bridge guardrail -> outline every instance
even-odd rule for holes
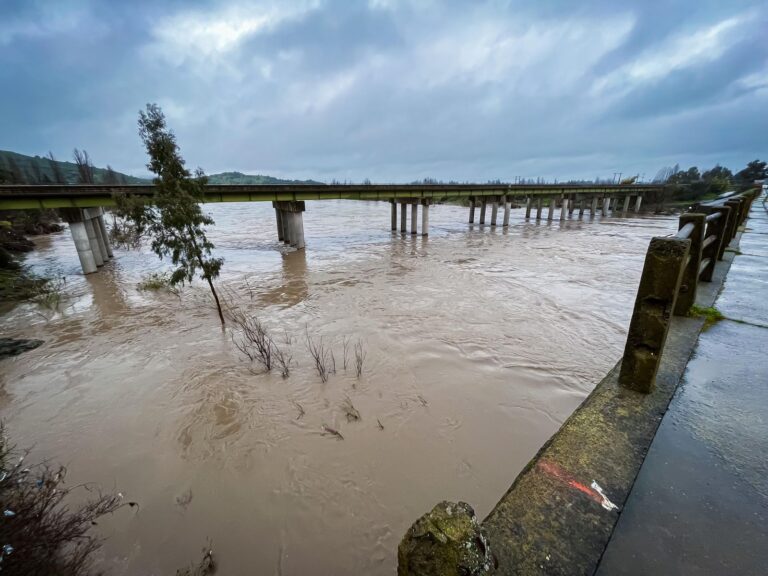
[[[711,282],[717,260],[723,260],[726,247],[737,234],[739,226],[745,221],[755,194],[750,192],[727,198],[722,204],[702,204],[695,207],[696,212],[685,213],[680,216],[678,232],[672,237],[652,237],[646,256],[628,333],[619,378],[620,386],[648,394],[655,388],[655,381],[672,317],[688,315],[695,301],[698,281]]]

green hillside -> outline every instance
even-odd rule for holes
[[[74,184],[78,183],[78,172],[76,164],[72,162],[56,160],[52,161],[48,158],[37,156],[29,156],[9,151],[0,150],[0,179],[12,183],[45,184],[54,184],[59,183]],[[138,184],[148,184],[151,180],[139,178],[102,168],[93,167],[95,183]],[[59,182],[62,178],[65,182]]]
[[[0,183],[54,184],[59,183],[74,184],[78,183],[78,170],[75,162],[61,161],[52,161],[48,158],[37,156],[29,156],[9,151],[0,150]],[[249,175],[238,172],[226,172],[208,176],[210,184],[270,185],[323,184],[320,182],[283,179],[262,175]],[[95,183],[100,184],[150,184],[152,179],[135,177],[107,169],[93,167]]]

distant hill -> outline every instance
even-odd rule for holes
[[[67,184],[78,184],[78,172],[76,164],[72,162],[56,160],[52,162],[49,158],[37,156],[29,156],[9,151],[0,150],[0,179],[13,183],[44,184],[57,184],[61,178]],[[109,183],[124,184],[150,184],[151,180],[132,176],[102,168],[93,167],[94,177],[97,184]]]
[[[24,155],[9,151],[0,150],[0,182],[38,184],[56,184],[61,180],[67,184],[78,184],[78,171],[75,163],[66,161],[52,161],[46,157]],[[297,180],[283,179],[262,175],[249,175],[238,172],[226,172],[218,174],[213,174],[208,176],[210,184],[272,185],[323,184],[312,180]],[[151,184],[152,180],[148,178],[140,178],[107,169],[94,167],[94,177],[97,184]]]

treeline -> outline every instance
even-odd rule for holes
[[[86,151],[74,150],[72,162],[57,160],[50,152],[46,157],[34,156],[28,156],[8,151],[0,151],[0,183],[11,184],[71,184],[86,183],[119,185],[124,184],[148,184],[148,180],[134,177],[115,171],[108,165],[106,169],[94,167]],[[88,165],[87,174],[83,172],[84,165]]]
[[[689,200],[694,201],[714,197],[730,190],[742,191],[754,187],[756,181],[768,178],[767,162],[755,160],[748,163],[746,167],[734,174],[730,169],[717,165],[708,170],[701,172],[698,167],[693,166],[686,170],[682,170],[678,165],[662,168],[653,180],[657,183],[664,183],[670,185],[668,196],[669,200]]]

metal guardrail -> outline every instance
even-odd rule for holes
[[[698,282],[711,282],[717,261],[722,260],[727,246],[736,235],[741,224],[745,221],[755,194],[745,193],[719,199],[711,203],[696,205],[694,211],[680,215],[678,232],[674,236],[652,238],[647,252],[627,337],[619,378],[620,386],[648,394],[653,390],[672,316],[687,316],[695,302]]]

